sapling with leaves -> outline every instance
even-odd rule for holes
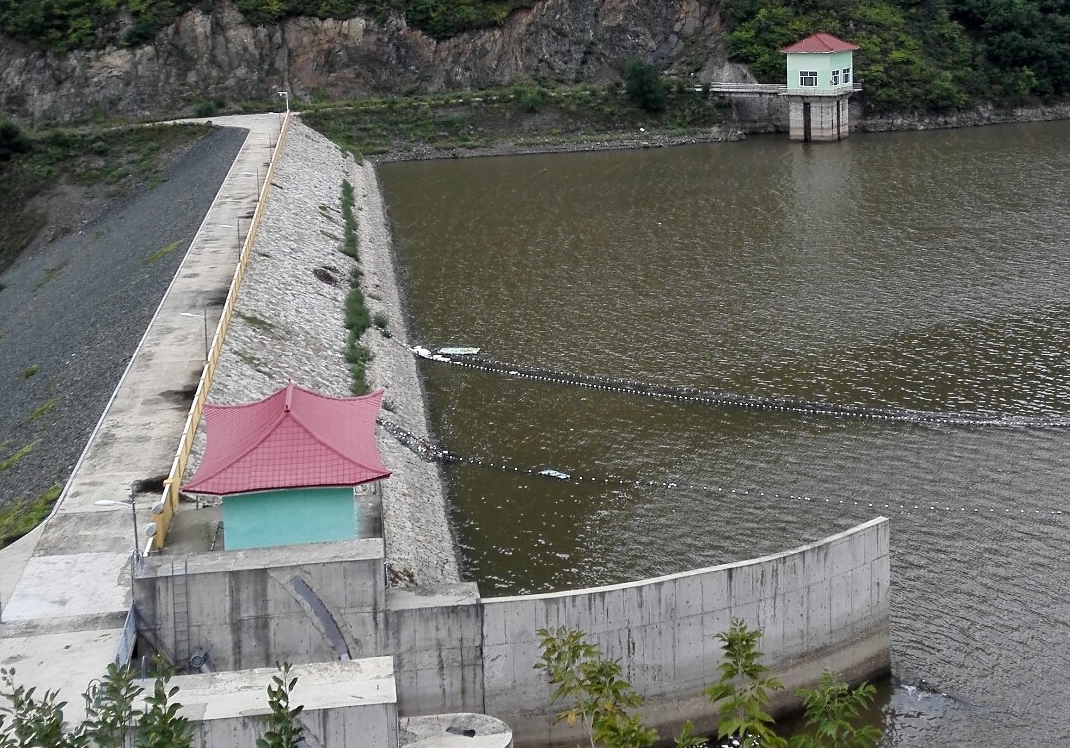
[[[552,702],[571,701],[572,706],[556,715],[556,722],[566,721],[570,726],[581,724],[592,748],[645,748],[658,740],[658,732],[647,727],[638,715],[630,712],[642,705],[643,699],[622,676],[619,660],[606,660],[598,648],[586,641],[584,632],[564,627],[539,630],[542,654],[536,668],[545,671],[554,687]],[[675,748],[698,748],[709,742],[705,737],[693,735],[693,724],[688,720],[674,741]]]
[[[130,741],[132,728],[141,712],[133,707],[135,699],[143,693],[144,688],[135,684],[133,672],[129,665],[110,663],[100,681],[92,683],[83,695],[86,703],[86,718],[82,726],[97,748],[125,748]]]
[[[744,748],[786,748],[787,742],[775,733],[772,716],[768,711],[769,693],[784,687],[778,678],[769,675],[769,668],[761,663],[764,653],[757,649],[762,634],[760,629],[750,630],[743,619],[733,618],[728,631],[717,634],[723,652],[719,680],[705,689],[705,695],[718,707],[718,739],[737,737]]]
[[[627,680],[623,679],[619,660],[609,660],[603,657],[598,648],[586,641],[584,632],[564,627],[538,630],[542,655],[535,667],[546,672],[554,689],[551,699],[553,703],[564,700],[572,704],[556,716],[556,722],[566,721],[570,726],[581,725],[592,748],[641,748],[653,744],[658,738],[656,731],[646,727],[634,712],[644,701]]]
[[[136,748],[191,748],[192,728],[187,717],[179,714],[182,705],[173,699],[179,690],[178,686],[168,687],[171,675],[164,675],[155,679],[152,695],[145,698],[146,708],[139,721]]]
[[[853,689],[835,672],[825,669],[815,689],[798,689],[796,693],[804,702],[804,721],[809,731],[792,737],[790,748],[873,748],[881,736],[880,730],[874,725],[858,725],[861,713],[867,709],[873,701],[877,689],[866,682]]]
[[[79,728],[65,734],[63,709],[67,703],[59,700],[59,691],[47,690],[38,699],[36,688],[16,685],[15,680],[16,670],[12,669],[0,669],[0,694],[7,702],[7,706],[0,706],[0,748],[36,748],[41,745],[50,748],[87,748],[89,744],[85,731]]]
[[[256,744],[257,748],[299,748],[303,741],[303,728],[298,719],[303,710],[302,704],[290,709],[291,696],[298,680],[297,676],[290,678],[291,666],[289,662],[275,663],[281,674],[273,676],[272,683],[267,689],[270,714],[267,718],[268,730],[262,738],[257,739]]]

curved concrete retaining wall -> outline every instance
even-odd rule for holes
[[[532,668],[540,654],[536,630],[562,625],[583,630],[607,657],[620,658],[625,676],[646,699],[644,710],[647,721],[667,738],[687,718],[701,730],[712,730],[711,706],[701,691],[715,679],[721,653],[715,634],[727,630],[733,617],[763,630],[764,661],[787,687],[774,698],[774,710],[795,707],[790,691],[815,682],[824,667],[832,667],[850,680],[868,679],[886,673],[890,665],[888,590],[889,586],[888,519],[879,518],[829,538],[782,554],[621,585],[558,593],[483,600],[483,647],[484,711],[511,725],[516,746],[573,744],[582,736],[565,725],[550,727],[556,708],[550,705],[550,689],[544,673]]]

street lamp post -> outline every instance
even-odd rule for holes
[[[256,172],[243,172],[244,175],[253,175],[256,177],[257,195],[259,200],[260,191],[260,187],[259,166],[256,167]]]
[[[201,317],[203,320],[204,340],[205,360],[207,362],[209,355],[209,341],[208,332],[207,309],[205,306],[201,314],[186,312],[180,313],[180,316],[189,317]]]
[[[287,115],[290,111],[289,100],[289,91],[277,91],[278,95],[284,98],[286,107],[286,111]]]
[[[240,254],[242,243],[240,231],[240,218],[236,216],[235,221],[236,221],[234,225],[228,224],[219,224],[220,227],[229,228],[235,228],[236,230],[237,246]]]
[[[134,557],[135,561],[139,561],[141,556],[141,552],[139,543],[140,539],[138,532],[136,504],[133,497],[133,491],[131,487],[128,493],[131,501],[119,501],[104,499],[95,501],[94,504],[100,506],[129,506],[131,509],[134,537],[135,541],[134,548]]]

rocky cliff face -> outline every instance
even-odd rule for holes
[[[275,26],[250,27],[228,0],[214,3],[210,12],[190,11],[145,46],[53,55],[0,36],[0,115],[31,126],[75,120],[96,114],[148,116],[188,111],[198,99],[221,98],[231,102],[269,97],[282,88],[304,97],[323,92],[333,98],[379,93],[426,92],[505,85],[529,79],[568,83],[619,79],[624,59],[633,54],[653,61],[666,73],[716,80],[726,61],[718,0],[541,0],[532,9],[514,12],[502,27],[467,33],[438,42],[395,18],[383,23],[360,17],[344,20],[291,19]]]

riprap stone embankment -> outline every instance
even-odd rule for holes
[[[393,266],[390,235],[373,165],[356,165],[351,157],[314,131],[295,121],[284,141],[272,185],[207,401],[223,405],[248,402],[266,397],[290,381],[332,397],[349,397],[351,380],[344,354],[347,334],[344,324],[344,307],[352,272],[360,266],[363,291],[371,314],[386,316],[386,330],[371,327],[361,340],[373,354],[367,373],[370,387],[384,389],[384,416],[421,437],[428,433],[422,388],[413,356],[405,346],[406,328]],[[459,581],[458,563],[446,513],[444,492],[437,465],[426,463],[380,429],[377,442],[384,462],[393,474],[383,483],[382,502],[386,556],[394,579],[426,584]],[[354,185],[359,241],[358,262],[343,253],[344,225],[341,203],[342,181],[347,179]],[[205,442],[202,423],[195,438],[186,480],[199,463]]]

